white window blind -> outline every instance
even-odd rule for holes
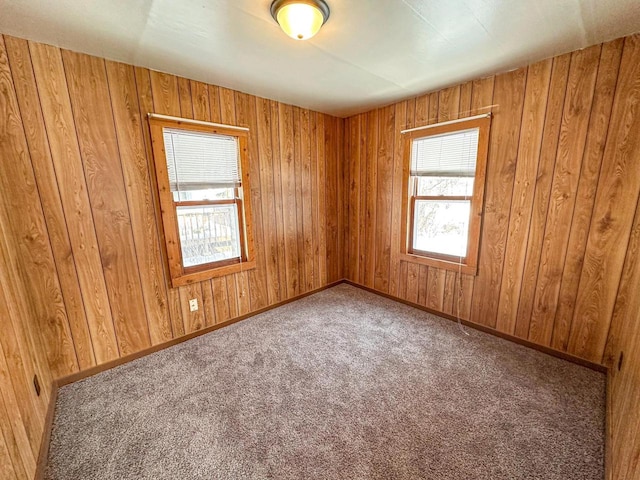
[[[460,177],[474,177],[476,164],[479,135],[479,128],[475,128],[456,132],[415,139],[412,143],[411,176]]]
[[[238,142],[236,137],[231,136],[194,132],[168,128],[164,128],[163,133],[170,186],[171,191],[203,190],[213,188],[226,188],[239,186],[241,182],[239,164]]]

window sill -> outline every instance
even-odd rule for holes
[[[449,270],[475,276],[477,273],[477,266],[473,265],[465,264],[424,256],[414,254],[402,253],[401,252],[400,259],[408,262],[431,266],[447,270]]]
[[[252,270],[256,268],[256,260],[245,262],[229,265],[210,269],[186,274],[171,279],[171,284],[173,288],[192,284],[214,278],[244,271]]]

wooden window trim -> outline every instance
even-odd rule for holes
[[[401,260],[460,272],[466,274],[476,275],[477,271],[483,210],[491,117],[469,119],[441,126],[435,126],[427,130],[418,130],[406,132],[403,144],[403,165],[402,230],[402,240],[400,256]],[[461,264],[458,257],[454,257],[412,249],[414,199],[432,200],[439,199],[446,200],[451,198],[462,199],[464,197],[414,197],[413,184],[410,189],[411,178],[410,171],[412,147],[413,140],[430,136],[455,132],[473,128],[479,128],[478,150],[473,195],[469,198],[471,202],[470,208],[469,237],[467,253]]]
[[[251,204],[249,200],[250,192],[248,141],[248,131],[218,125],[196,124],[187,120],[149,117],[153,154],[153,164],[160,207],[160,216],[165,240],[163,249],[172,287],[178,287],[213,278],[256,268]],[[175,128],[191,131],[224,135],[236,137],[238,141],[242,187],[235,189],[235,199],[175,202],[169,184],[163,133],[163,128]],[[238,204],[238,220],[241,250],[241,257],[217,262],[188,267],[183,266],[177,215],[177,206],[211,205],[216,204]]]

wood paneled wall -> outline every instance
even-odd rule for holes
[[[640,35],[635,35],[546,60],[514,71],[448,88],[349,118],[345,127],[348,209],[345,275],[354,282],[563,352],[612,367],[614,479],[640,479],[640,427],[640,317],[640,264],[638,258],[640,173]],[[471,116],[488,111],[493,112],[478,273],[472,276],[404,261],[400,256],[400,239],[403,153],[402,129]],[[616,369],[623,354],[621,370]]]
[[[5,203],[0,203],[0,422],[0,479],[32,479],[45,421],[45,414],[50,397],[51,373],[44,352],[43,344],[35,323],[36,311],[27,294],[24,275],[20,265],[18,241],[12,233]],[[19,130],[2,126],[0,130],[0,142],[14,142],[20,138]],[[38,376],[43,389],[40,398],[35,395],[33,381],[34,375]],[[4,91],[6,77],[2,77],[0,91]],[[0,65],[3,60],[0,54]]]
[[[0,477],[24,479],[33,477],[52,379],[103,363],[303,293],[344,277],[380,291],[611,367],[613,479],[638,479],[640,368],[640,264],[637,260],[640,237],[640,110],[640,37],[636,35],[534,64],[526,68],[434,92],[344,120],[222,88],[9,37],[0,37],[0,183],[3,193],[0,205],[0,388]],[[162,252],[146,113],[153,112],[249,126],[252,190],[258,268],[177,289],[169,288]],[[493,113],[478,276],[423,266],[399,260],[403,146],[400,129],[469,116],[488,110]],[[36,398],[31,381],[37,374],[44,392]],[[188,299],[198,298],[202,309],[191,314]]]
[[[32,478],[52,379],[74,373],[299,295],[343,278],[343,120],[227,89],[6,36],[0,38],[0,180],[2,187],[2,268],[0,377],[2,394],[0,406],[0,461],[2,478]],[[258,268],[176,289],[170,288],[163,258],[146,114],[151,112],[250,127],[251,192]],[[32,381],[36,373],[46,392],[36,398]],[[187,306],[190,298],[198,298],[200,309],[192,314]]]
[[[452,87],[347,119],[345,134],[347,142],[348,176],[347,278],[378,290],[454,315],[524,339],[599,363],[604,361],[605,348],[640,190],[639,150],[630,124],[636,117],[634,95],[640,75],[637,59],[640,52],[640,36],[633,36],[550,59],[518,70]],[[489,111],[493,112],[478,274],[473,276],[408,262],[399,258],[401,211],[403,145],[401,129],[466,117]]]
[[[609,423],[610,477],[606,480],[640,480],[640,297],[640,258],[640,206],[637,211],[623,273],[624,280],[619,291],[619,299],[614,310],[612,327],[607,348],[607,361],[610,367],[609,392],[610,409],[609,414]],[[625,354],[620,358],[621,351]]]

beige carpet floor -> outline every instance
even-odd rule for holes
[[[344,284],[65,387],[59,393],[46,475],[49,480],[134,479],[488,479],[602,480],[603,474],[605,375],[471,329],[466,334],[454,323]]]

